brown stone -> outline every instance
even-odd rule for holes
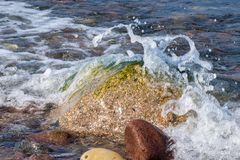
[[[0,160],[15,160],[15,156],[16,154],[13,148],[8,148],[0,145]]]
[[[39,155],[35,154],[33,155],[28,159],[31,160],[53,160],[55,159],[47,154],[37,154]]]
[[[20,152],[16,152],[12,155],[14,156],[9,156],[3,157],[5,156],[0,156],[0,159],[3,160],[1,159],[6,160],[25,160],[26,156],[24,153]]]
[[[16,152],[13,159],[16,160],[24,160],[25,156],[22,152]]]
[[[45,132],[37,133],[29,136],[29,139],[37,142],[42,143],[42,142],[45,143],[57,145],[65,145],[69,143],[71,138],[71,135],[69,133],[61,131],[47,131]]]
[[[126,151],[127,155],[130,160],[168,160],[173,158],[172,155],[172,151],[169,150],[169,146],[171,145],[172,141],[159,129],[148,122],[143,120],[137,119],[139,120],[133,120],[128,123],[126,128],[125,131],[125,143]]]

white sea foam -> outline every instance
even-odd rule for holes
[[[48,102],[60,103],[61,99],[59,89],[65,80],[71,75],[76,72],[81,65],[81,61],[65,61],[47,57],[45,54],[49,52],[54,52],[54,49],[51,49],[45,39],[41,39],[39,35],[46,33],[54,33],[58,32],[62,29],[69,28],[77,29],[83,32],[89,39],[103,30],[101,28],[91,29],[93,28],[78,24],[74,24],[72,18],[65,18],[55,17],[51,15],[51,10],[38,10],[32,6],[24,2],[6,1],[0,1],[0,7],[2,16],[0,19],[0,96],[0,105],[7,105],[19,107],[23,107],[33,102],[41,106]],[[79,48],[79,43],[68,42],[67,40],[61,43],[61,49],[71,49],[84,56],[92,56],[86,49]],[[13,43],[16,41],[21,43],[22,40],[27,41],[23,43],[34,43],[31,50],[34,52],[23,51],[14,51],[11,46],[18,48],[20,47]],[[12,32],[5,34],[5,30],[14,30]],[[86,41],[87,47],[91,47],[92,44]],[[78,38],[78,34],[73,36]]]
[[[185,83],[184,91],[182,97],[177,100],[170,101],[163,106],[164,110],[163,115],[164,117],[170,111],[181,115],[190,111],[194,113],[194,116],[189,118],[187,122],[176,127],[169,127],[164,130],[176,142],[172,147],[175,151],[175,159],[189,160],[196,159],[211,159],[215,160],[232,159],[240,159],[239,149],[240,143],[239,111],[237,107],[234,112],[227,109],[221,106],[215,97],[206,92],[215,88],[209,84],[212,80],[216,78],[217,75],[207,72],[212,69],[212,65],[208,62],[201,60],[198,52],[193,41],[185,35],[171,36],[147,37],[141,37],[134,34],[130,26],[123,25],[119,25],[115,27],[126,27],[132,43],[138,42],[143,45],[144,51],[144,57],[143,55],[144,66],[154,74],[158,74],[164,72],[165,75],[171,75],[178,79],[183,79]],[[191,50],[182,56],[178,56],[172,52],[172,57],[166,55],[165,51],[167,47],[175,38],[183,38],[187,40]],[[109,29],[104,33],[94,39],[95,46],[100,43],[104,36],[110,34],[114,27]],[[190,71],[193,75],[194,79],[191,83],[188,79],[188,74],[178,72],[180,71]],[[192,67],[197,64],[198,68]],[[233,108],[238,106],[235,103]]]
[[[6,14],[7,16],[1,21],[4,21],[3,25],[0,25],[0,30],[3,30],[7,28],[11,28],[16,30],[18,34],[19,35],[43,33],[45,32],[54,31],[68,27],[74,28],[79,27],[83,28],[81,29],[86,29],[84,25],[74,25],[71,18],[64,18],[54,17],[50,16],[51,10],[39,10],[32,8],[32,6],[28,4],[23,2],[5,1],[0,1],[1,14]],[[23,29],[22,29],[21,25],[27,25],[27,28]],[[10,36],[12,35],[8,35],[6,36]]]

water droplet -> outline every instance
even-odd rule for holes
[[[215,80],[217,78],[217,74],[213,74]]]

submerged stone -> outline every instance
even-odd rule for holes
[[[37,142],[50,144],[59,145],[65,145],[69,143],[70,141],[71,135],[67,133],[68,132],[53,130],[55,131],[49,131],[38,133],[33,134],[29,136],[29,140],[30,139]]]
[[[53,160],[55,159],[47,154],[34,154],[28,158],[30,159],[28,160]]]
[[[80,160],[124,160],[119,154],[113,151],[107,149],[101,148],[96,148],[92,149],[86,152],[81,156]]]
[[[15,51],[20,47],[16,44],[6,43],[2,44],[5,45],[3,46],[12,51]]]
[[[122,140],[127,122],[133,119],[143,119],[161,127],[171,125],[176,125],[187,120],[187,115],[179,115],[171,114],[164,117],[162,116],[163,105],[170,100],[179,98],[181,94],[181,87],[177,86],[175,83],[162,81],[158,78],[151,76],[142,66],[142,62],[124,62],[117,65],[113,64],[106,66],[92,69],[91,76],[86,77],[89,79],[82,81],[78,81],[80,87],[69,95],[70,97],[65,105],[65,113],[59,120],[61,128],[71,131],[76,132],[82,136],[91,135],[113,137],[117,140]]]
[[[50,150],[51,149],[46,146],[38,143],[37,143],[25,140],[21,140],[23,141],[16,143],[15,148],[15,150],[23,153],[27,155],[37,154],[48,153]]]

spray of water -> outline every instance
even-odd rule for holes
[[[143,37],[133,34],[132,25],[123,25],[121,24],[117,26],[109,29],[107,31],[93,39],[93,43],[96,45],[101,42],[102,38],[112,33],[111,32],[114,28],[123,27],[127,28],[128,34],[132,43],[140,43],[144,49],[143,62],[144,60],[144,67],[150,71],[154,75],[163,74],[166,76],[174,77],[178,81],[180,80],[184,85],[183,94],[180,99],[170,101],[163,106],[164,110],[162,114],[165,115],[170,111],[181,115],[191,111],[194,116],[190,117],[187,122],[176,127],[170,127],[165,129],[165,132],[173,138],[176,143],[172,146],[175,151],[175,159],[225,159],[236,159],[240,158],[239,152],[240,140],[239,136],[240,130],[238,123],[239,116],[237,108],[235,114],[221,107],[216,98],[206,92],[215,88],[209,84],[211,81],[216,78],[215,74],[208,72],[212,69],[212,65],[208,62],[201,60],[198,52],[193,41],[189,37],[182,35],[170,36]],[[177,38],[182,38],[186,40],[190,46],[190,50],[182,56],[177,56],[173,51],[170,56],[166,54],[166,48]],[[192,80],[190,80],[190,76],[194,76]],[[133,54],[131,50],[131,55]]]

